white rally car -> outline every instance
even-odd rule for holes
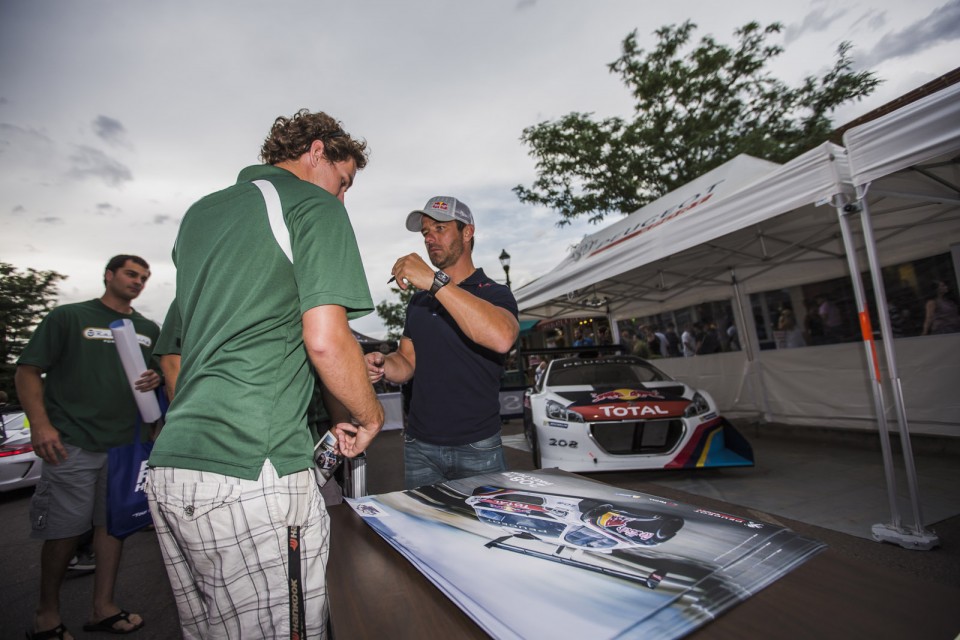
[[[572,472],[736,466],[753,466],[753,453],[749,444],[733,426],[719,415],[713,400],[706,391],[698,391],[670,377],[643,359],[631,356],[616,355],[593,358],[562,358],[551,361],[534,387],[527,390],[524,399],[524,431],[537,468],[557,467]]]

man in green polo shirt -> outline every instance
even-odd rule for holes
[[[278,117],[260,151],[264,164],[242,169],[236,184],[199,200],[184,215],[173,252],[177,273],[176,301],[164,326],[162,354],[180,353],[175,396],[150,459],[148,497],[177,604],[184,637],[324,637],[327,615],[325,569],[329,545],[329,519],[313,475],[313,442],[307,421],[317,373],[342,454],[352,457],[362,452],[383,425],[383,411],[367,378],[362,352],[347,323],[374,310],[353,230],[343,203],[345,193],[367,161],[366,143],[351,138],[331,116],[302,110],[290,118]],[[170,325],[179,333],[172,341],[165,335]]]
[[[36,454],[44,460],[43,474],[31,502],[31,536],[44,540],[41,555],[41,594],[35,617],[33,638],[65,637],[68,633],[59,615],[59,592],[68,564],[75,552],[78,538],[94,525],[93,549],[97,557],[93,609],[86,629],[128,634],[144,625],[139,615],[125,612],[112,600],[123,541],[108,535],[106,527],[106,481],[108,449],[131,442],[137,415],[136,403],[113,340],[110,324],[119,319],[131,319],[146,360],[159,333],[159,326],[136,312],[130,304],[142,291],[150,275],[149,266],[141,257],[120,254],[110,260],[104,273],[105,292],[100,299],[58,306],[42,321],[19,358],[16,379],[18,395],[31,425],[31,440]],[[155,371],[146,370],[135,385],[142,391],[158,388],[161,379]]]

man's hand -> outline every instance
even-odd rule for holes
[[[155,371],[148,369],[142,373],[139,379],[135,382],[134,386],[136,390],[142,392],[151,391],[159,387],[161,383],[161,377]]]
[[[368,378],[371,383],[376,383],[384,377],[385,372],[384,370],[385,358],[384,354],[377,352],[372,352],[364,355],[366,363]]]
[[[406,290],[410,284],[423,291],[429,291],[432,287],[435,275],[434,269],[424,261],[422,257],[414,252],[397,260],[391,272],[400,288]]]
[[[49,464],[56,465],[62,460],[66,460],[68,456],[65,448],[61,440],[59,431],[50,424],[39,424],[31,423],[31,441],[35,454]]]
[[[379,427],[375,428],[370,428],[350,423],[338,423],[332,428],[338,439],[338,450],[341,455],[349,458],[353,458],[364,452],[379,431]]]

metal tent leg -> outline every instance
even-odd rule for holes
[[[890,542],[909,549],[928,550],[939,544],[939,540],[933,535],[917,530],[907,530],[902,525],[896,498],[896,483],[883,392],[879,358],[873,336],[867,304],[856,252],[847,216],[858,211],[859,206],[847,204],[843,206],[837,206],[838,217],[859,313],[864,347],[868,363],[872,366],[872,386],[887,487],[887,491],[891,515],[891,522],[886,524],[874,524],[871,529],[874,540],[882,542]],[[908,468],[908,475],[912,467],[912,463]]]
[[[924,529],[917,477],[901,381],[895,355],[893,332],[889,317],[888,306],[868,208],[864,194],[860,192],[860,216],[864,239],[864,245],[870,267],[888,373],[891,379],[892,390],[897,416],[903,459],[915,526],[909,532],[895,531],[883,525],[873,525],[873,537],[878,540],[892,542],[908,548],[927,550],[939,545],[939,539],[934,532]]]

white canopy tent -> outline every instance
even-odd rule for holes
[[[874,367],[857,343],[760,352],[748,295],[851,275],[840,221],[857,213],[843,210],[857,199],[844,148],[826,143],[781,166],[741,156],[613,224],[585,237],[554,270],[515,291],[523,317],[548,319],[606,314],[613,320],[661,313],[710,301],[730,301],[745,350],[695,358],[658,360],[657,365],[682,380],[709,390],[725,413],[734,417],[759,417],[777,423],[875,429],[877,418],[870,377]],[[915,175],[890,175],[869,191],[881,267],[947,252],[960,242],[957,190],[942,179],[952,172],[956,184],[956,165],[930,167]],[[903,359],[916,394],[908,394],[908,408],[919,433],[960,436],[960,400],[947,383],[960,379],[955,359],[942,358],[942,346],[929,344],[927,339],[913,338]],[[849,239],[859,264],[865,264],[863,235],[854,232]],[[939,130],[957,127],[951,120],[941,120]],[[893,143],[902,151],[910,148],[899,140]],[[937,337],[960,342],[960,335]]]
[[[837,226],[836,208],[854,199],[843,149],[827,142],[783,166],[741,156],[604,229],[584,238],[565,260],[549,274],[515,291],[523,316],[551,318],[607,312],[612,319],[651,315],[707,301],[731,300],[744,351],[687,359],[660,360],[657,364],[675,377],[710,391],[728,417],[761,416],[771,421],[810,424],[810,414],[822,409],[829,416],[839,415],[844,399],[822,402],[823,365],[820,359],[780,363],[784,353],[765,353],[762,360],[747,294],[809,282],[813,273],[822,279],[846,275],[843,244]],[[873,414],[861,356],[856,352],[833,363],[839,382],[833,388],[861,397],[859,411],[865,419]]]

